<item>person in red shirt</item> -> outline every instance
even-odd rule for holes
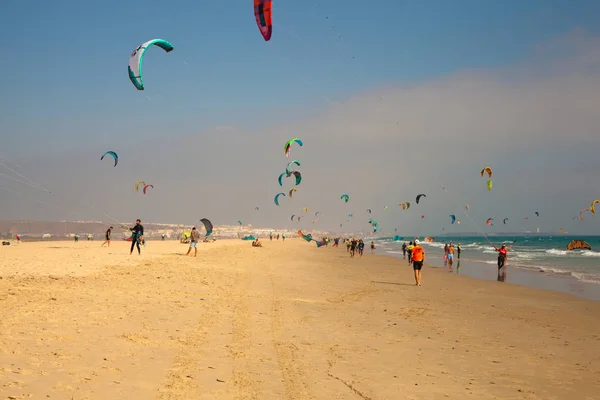
[[[507,252],[512,248],[512,244],[511,246],[507,248],[505,243],[499,248],[494,247],[495,249],[499,254],[498,255],[498,269],[499,273],[500,271],[505,265],[507,257]]]

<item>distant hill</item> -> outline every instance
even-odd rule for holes
[[[96,236],[103,236],[109,225],[98,221],[39,221],[16,220],[12,221],[0,221],[0,237],[7,238],[17,235],[24,237],[40,237],[45,234],[49,234],[55,237],[61,237],[70,236],[76,233],[81,236],[90,234]],[[179,232],[184,229],[183,225],[177,225],[148,223],[144,225],[146,231],[150,234],[157,232],[167,232],[165,233]],[[116,233],[120,234],[121,231],[120,224],[113,223]],[[129,227],[132,224],[122,224]]]

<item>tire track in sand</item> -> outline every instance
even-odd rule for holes
[[[269,271],[269,277],[271,284],[273,293],[271,313],[271,329],[273,337],[273,343],[275,347],[280,371],[283,377],[287,400],[305,400],[316,399],[316,397],[307,384],[305,373],[298,361],[297,353],[299,349],[293,342],[281,340],[284,328],[284,321],[285,307],[276,292],[272,271]]]

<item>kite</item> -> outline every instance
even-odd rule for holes
[[[102,161],[106,155],[111,155],[114,159],[114,167],[116,167],[118,162],[118,155],[113,151],[107,151],[101,158]]]
[[[298,236],[302,237],[302,238],[308,242],[314,240],[310,234],[304,235],[300,229],[298,232]]]
[[[373,228],[373,233],[374,233],[378,232],[379,228],[379,226],[378,221],[377,221],[373,219],[369,219],[369,222]]]
[[[289,177],[293,175],[295,176],[296,180],[296,185],[298,185],[300,184],[302,180],[302,176],[300,172],[296,171],[292,171],[288,173],[286,172],[285,172],[279,175],[278,180],[278,184],[279,182],[280,186],[283,186],[283,177]]]
[[[465,207],[468,212],[470,209],[469,203],[468,205],[467,203]]]
[[[492,177],[493,173],[492,172],[492,168],[488,166],[485,166],[484,169],[481,170],[481,174],[482,178],[487,172],[489,178],[493,178]],[[489,179],[486,183],[488,191],[491,191],[492,189],[492,181],[493,180]]]
[[[353,216],[352,212],[351,214],[350,212],[348,215],[349,218],[352,218]]]
[[[422,214],[421,219],[424,219],[426,217],[423,215]]]
[[[524,220],[527,221],[528,221],[528,217],[524,217]]]
[[[143,189],[143,193],[146,194],[147,188],[150,187],[154,188],[155,187],[151,184],[148,184],[144,186]]]
[[[282,180],[285,175],[286,177],[286,173],[285,172],[281,174],[280,174],[278,178],[278,182],[280,186],[283,186],[283,182]]]
[[[590,209],[586,208],[585,208],[581,210],[579,215],[579,219],[582,220],[583,220],[583,216],[582,218],[583,213],[587,211],[591,211]]]
[[[370,209],[365,210],[370,214],[372,213],[372,210]]]
[[[536,211],[535,213],[538,218],[539,216],[539,212]]]
[[[274,198],[274,202],[278,207],[279,205],[279,197],[283,195],[285,198],[285,193],[281,192],[277,194],[276,194]]]
[[[481,170],[481,174],[482,178],[487,172],[489,178],[492,178],[493,172],[492,173],[492,168],[490,166],[486,166]]]
[[[316,212],[315,215],[316,218],[318,218],[318,214],[320,214],[320,212]]]
[[[456,220],[456,218],[454,214],[450,214],[449,216],[451,219],[451,224],[454,224]]]
[[[141,185],[145,185],[147,184],[143,181],[138,181],[135,185],[135,189],[137,193],[139,190],[139,186]]]
[[[421,194],[417,195],[416,199],[416,203],[419,204],[419,201],[421,197],[426,197],[426,195],[424,194]]]
[[[510,219],[508,218],[504,218],[503,223],[504,224],[506,224],[506,221]]]
[[[256,20],[257,25],[265,41],[269,41],[271,37],[272,33],[272,0],[254,0],[254,12]]]
[[[132,53],[130,57],[128,69],[129,77],[134,86],[139,90],[144,90],[144,85],[142,75],[142,64],[144,55],[148,47],[155,45],[161,48],[168,53],[172,51],[175,48],[169,42],[161,39],[154,39],[144,43],[136,48]]]
[[[244,226],[243,225],[242,221],[239,220],[237,221],[240,226]]]
[[[385,207],[384,205],[384,210],[387,210],[388,208],[387,204]]]
[[[576,249],[584,249],[591,250],[591,246],[586,242],[581,240],[572,240],[567,247],[567,251],[568,251]]]
[[[255,210],[258,211],[259,211],[259,207],[255,207]]]
[[[408,202],[404,202],[406,203],[400,203],[400,208],[401,206],[403,210],[406,210],[410,208],[410,203]]]
[[[294,138],[285,143],[284,148],[284,152],[286,157],[289,157],[291,146],[293,143],[297,143],[299,146],[303,146],[303,142],[298,138]]]
[[[288,195],[291,199],[293,195],[293,193],[297,192],[297,190],[298,189],[294,188],[290,190],[288,194]]]
[[[286,168],[286,173],[289,174],[294,170],[292,170],[293,164],[296,164],[298,166],[300,166],[301,165],[299,161],[298,160],[294,160],[288,164]]]
[[[290,219],[291,219],[292,223],[294,220],[295,214],[293,214]]]
[[[348,202],[350,198],[348,194],[344,194],[339,198],[345,201],[346,204]]]
[[[596,214],[595,208],[595,204],[596,204],[600,203],[600,200],[594,200],[591,204],[588,211],[593,212],[591,213]]]
[[[495,218],[488,218],[487,222],[486,220],[486,225],[491,226],[493,225],[491,221]]]
[[[206,231],[206,237],[207,237],[211,235],[213,231],[213,227],[212,222],[205,218],[203,218],[199,220],[204,224]]]
[[[298,222],[300,222],[300,219],[304,216],[299,216],[297,219]]]
[[[295,181],[296,186],[300,184],[302,180],[302,176],[300,172],[296,171],[293,171],[288,174],[285,176],[289,177],[292,175],[294,175],[296,179],[296,183]]]

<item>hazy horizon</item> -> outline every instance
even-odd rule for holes
[[[381,232],[421,235],[535,231],[598,234],[600,217],[586,212],[583,221],[572,219],[600,195],[600,27],[595,22],[600,15],[599,2],[533,1],[527,4],[511,2],[489,6],[465,0],[458,11],[440,1],[401,6],[392,0],[381,2],[382,21],[377,30],[363,26],[362,3],[351,1],[342,9],[326,4],[308,14],[298,5],[276,5],[272,41],[264,42],[255,25],[251,8],[211,4],[212,11],[231,15],[226,25],[213,32],[218,22],[204,21],[197,28],[192,13],[206,13],[190,2],[165,23],[158,8],[144,2],[147,20],[128,19],[137,2],[122,5],[113,13],[77,3],[43,6],[28,15],[29,8],[11,0],[0,18],[0,31],[14,48],[0,70],[7,81],[0,86],[0,162],[0,219],[133,221],[137,218],[158,223],[195,224],[205,216],[216,225],[246,224],[284,229],[369,231],[368,218],[378,219]],[[176,49],[168,54],[159,49],[149,49],[144,62],[146,91],[136,91],[124,72],[129,54],[140,43],[156,36],[172,41]],[[290,178],[281,189],[276,179],[290,161],[298,158],[303,179],[293,199],[281,198],[279,208],[272,203],[276,193],[293,188]],[[487,164],[494,168],[493,190],[489,193],[479,171]],[[303,139],[304,147],[292,146],[290,158],[284,157],[283,144],[294,136]],[[133,189],[138,179],[154,185],[146,195]],[[119,164],[99,159],[108,149],[119,153]],[[39,36],[48,31],[50,45],[38,52]],[[52,194],[24,183],[28,179],[50,190]],[[301,224],[290,221],[291,214],[306,215]],[[449,214],[455,214],[462,224],[450,224]],[[411,208],[403,212],[398,203],[409,201]],[[417,205],[414,198],[420,193],[428,195]],[[346,204],[339,197],[346,192],[352,198]],[[490,216],[496,220],[493,226],[484,225]],[[319,210],[319,222],[311,224]]]

